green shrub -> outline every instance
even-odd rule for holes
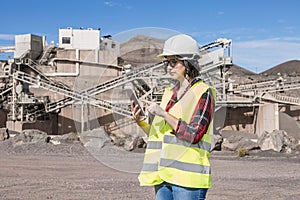
[[[249,150],[248,149],[240,148],[237,150],[238,154],[239,157],[243,157],[249,155]]]

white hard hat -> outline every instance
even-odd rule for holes
[[[195,59],[199,57],[200,52],[198,44],[193,38],[185,34],[179,34],[174,36],[173,36],[165,41],[163,50],[162,54],[161,54],[156,57],[162,58],[166,56],[170,56],[177,55],[181,57],[183,59]]]

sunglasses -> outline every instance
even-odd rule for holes
[[[174,58],[170,59],[168,59],[164,61],[166,64],[166,65],[171,67],[174,68],[179,60],[180,59]]]

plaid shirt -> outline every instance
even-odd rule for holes
[[[201,97],[199,100],[196,108],[189,124],[184,121],[181,119],[179,119],[176,130],[173,130],[172,134],[174,134],[179,138],[194,144],[199,142],[203,136],[207,131],[209,125],[212,119],[214,111],[214,99],[212,93],[210,89],[208,89]],[[177,95],[178,90],[180,85],[176,85],[173,89],[173,93],[174,92],[171,98],[166,107],[166,111],[168,112],[181,97],[185,94],[187,90],[191,88],[191,86],[195,84],[197,82],[202,80],[198,78],[199,79],[194,79],[188,87],[182,96],[178,98]]]

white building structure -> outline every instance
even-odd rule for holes
[[[23,34],[21,35],[16,35],[15,38],[15,47],[14,58],[19,59],[17,58],[28,57],[33,60],[35,59],[41,54],[45,45],[45,36],[39,36],[31,34]]]
[[[66,28],[68,29],[59,29],[59,46],[60,48],[71,49],[90,50],[95,49],[99,49],[100,47],[100,30],[95,30],[91,28],[85,29],[87,30],[81,29],[74,29],[70,27]]]

